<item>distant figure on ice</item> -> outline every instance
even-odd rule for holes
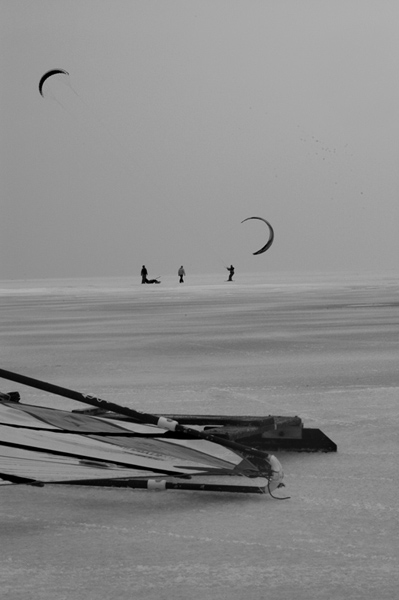
[[[141,283],[144,284],[157,284],[162,283],[159,281],[159,277],[153,279],[149,279],[147,278],[148,272],[145,266],[145,265],[142,266],[141,275],[142,279]]]
[[[233,281],[233,276],[235,272],[234,266],[232,264],[229,268],[228,266],[227,269],[229,272],[229,276],[228,281]]]
[[[143,265],[141,271],[141,276],[142,280],[141,283],[143,284],[147,283],[147,276],[148,272],[145,266],[146,265]]]
[[[179,283],[184,283],[184,279],[183,278],[185,275],[185,271],[183,265],[179,268],[178,273],[178,275],[180,279],[179,278]]]

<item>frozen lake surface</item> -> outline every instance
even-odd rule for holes
[[[276,453],[284,467],[286,488],[279,494],[291,497],[281,502],[270,497],[169,491],[155,492],[92,488],[0,486],[0,583],[3,600],[202,599],[251,600],[266,599],[391,600],[398,596],[399,510],[397,501],[399,406],[399,274],[242,276],[232,283],[221,282],[214,275],[189,277],[184,285],[177,284],[177,277],[162,278],[162,285],[142,286],[126,278],[82,280],[0,281],[0,367],[146,411],[162,413],[285,415],[300,415],[306,427],[319,428],[338,444],[337,454]],[[24,402],[65,409],[79,408],[76,403],[2,380],[0,391],[19,390]]]

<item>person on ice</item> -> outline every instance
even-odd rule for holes
[[[148,272],[144,264],[141,271],[142,282],[141,280],[142,285],[143,284],[157,284],[162,283],[159,281],[159,277],[157,278],[152,279],[148,279],[147,274],[148,276]]]
[[[179,278],[179,283],[184,283],[184,279],[183,278],[185,275],[185,271],[183,265],[179,268],[178,273],[178,275],[180,279]]]
[[[143,284],[147,283],[147,276],[148,272],[145,266],[146,265],[143,265],[141,271],[141,276],[142,280],[141,283]]]
[[[233,265],[229,266],[231,267],[227,267],[227,269],[229,272],[229,276],[228,281],[233,281],[233,277],[235,270]]]

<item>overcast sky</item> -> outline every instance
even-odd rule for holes
[[[233,262],[238,272],[307,271],[361,271],[395,269],[399,263],[399,34],[399,2],[390,0],[0,0],[0,30],[1,172],[0,279],[137,275],[144,263],[152,276],[174,273],[182,263],[189,273],[217,272]],[[267,226],[260,221],[240,222],[248,216],[263,216],[274,226],[275,242],[264,255],[252,256],[268,240]],[[37,87],[42,74],[53,68],[65,69],[70,75],[49,82],[41,98]]]

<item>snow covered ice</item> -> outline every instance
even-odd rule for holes
[[[165,276],[160,286],[142,286],[127,279],[0,282],[1,333],[0,366],[141,410],[158,413],[300,415],[306,427],[319,428],[338,444],[337,454],[276,453],[284,468],[286,488],[275,494],[291,498],[280,502],[267,496],[185,492],[155,492],[59,486],[39,488],[13,485],[0,485],[0,581],[3,600],[181,599],[248,600],[268,599],[392,600],[399,589],[397,475],[398,444],[399,284],[396,274],[337,275],[245,276],[228,285],[212,275],[187,278],[184,288]],[[67,409],[79,408],[74,402],[1,380],[0,391],[19,390],[23,402]]]

